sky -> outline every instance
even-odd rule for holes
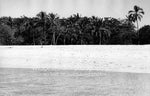
[[[107,17],[121,18],[125,18],[128,13],[129,10],[132,10],[134,5],[137,5],[141,7],[145,12],[145,14],[142,20],[139,25],[141,26],[150,24],[150,10],[149,3],[150,5],[150,0],[0,0],[0,17],[4,16],[19,17],[24,15],[30,17],[37,16],[35,15],[41,11],[44,11],[48,13],[52,13],[50,12],[56,13],[61,17],[68,17],[73,14],[78,13],[82,14],[80,15],[83,16],[90,16]]]

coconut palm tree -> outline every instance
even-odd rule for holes
[[[118,35],[120,39],[122,45],[123,44],[133,44],[133,42],[137,37],[136,30],[135,29],[135,25],[127,19],[122,19],[124,20],[120,20],[119,28],[119,32]]]
[[[42,46],[44,42],[45,44],[46,42],[46,34],[45,29],[46,31],[45,27],[47,16],[46,12],[41,11],[41,12],[37,14],[38,19],[39,17],[39,23],[38,21],[37,25],[42,26],[42,30],[43,34],[41,44]]]
[[[60,34],[59,34],[57,39],[56,35],[58,33],[60,26],[59,16],[58,15],[53,13],[49,13],[48,16],[48,18],[50,22],[49,30],[52,32],[52,38],[51,43],[52,45],[56,45],[57,43],[58,38],[59,40]]]
[[[34,25],[33,27],[34,23],[33,20],[29,18],[27,20],[26,19],[24,23],[25,31],[28,35],[27,37],[31,37],[30,38],[30,39],[28,38],[27,39],[31,42],[33,42],[31,44],[35,45],[35,38]],[[31,38],[33,39],[31,40],[30,41]]]
[[[136,5],[134,6],[134,10],[130,10],[128,13],[128,16],[127,17],[130,21],[138,23],[137,24],[137,31],[139,27],[138,20],[141,21],[141,18],[144,16],[141,16],[145,14],[144,13],[143,9]]]
[[[10,26],[2,24],[0,24],[0,45],[8,45],[12,44],[11,40],[12,42],[12,31],[10,27]]]
[[[92,16],[92,20],[91,18],[92,22],[94,35],[97,37],[96,41],[97,42],[95,43],[100,45],[108,43],[109,37],[110,39],[111,31],[109,30],[110,29],[105,26],[105,22],[106,20],[102,18],[97,18],[99,17]]]
[[[99,42],[100,45],[105,44],[106,44],[110,37],[111,33],[111,31],[105,28],[101,27],[99,29],[99,39],[100,37]]]

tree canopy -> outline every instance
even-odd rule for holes
[[[149,26],[145,26],[143,27],[137,32],[133,23],[129,18],[119,19],[114,18],[112,17],[108,17],[102,18],[94,16],[90,17],[82,16],[78,13],[74,14],[67,18],[61,18],[56,14],[52,13],[48,13],[41,11],[34,17],[29,17],[23,16],[19,18],[3,17],[0,18],[0,44],[3,45],[101,45],[120,44],[124,45],[133,44],[138,44],[138,40],[140,40],[140,44],[149,44],[150,42],[148,41],[150,38]],[[129,11],[130,14],[139,10],[142,8],[138,7],[133,11]]]

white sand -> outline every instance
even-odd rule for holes
[[[47,68],[62,69],[89,70],[101,70],[109,71],[130,72],[150,73],[150,45],[140,46],[122,46],[118,45],[114,46],[108,46],[110,45],[102,46],[98,45],[96,46],[43,46],[43,48],[40,47],[42,46],[0,46],[0,67],[23,68]]]

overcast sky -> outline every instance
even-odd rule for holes
[[[110,17],[121,18],[125,18],[129,10],[133,9],[133,5],[137,5],[143,8],[145,12],[144,18],[143,18],[141,23],[140,21],[140,25],[150,24],[150,10],[149,3],[150,5],[150,0],[0,0],[0,16],[6,16],[19,17],[24,15],[27,16],[31,17],[36,15],[37,13],[41,11],[45,11],[48,13],[52,12],[55,13],[59,13],[57,14],[61,17],[68,17],[73,14],[78,13],[79,13],[83,16],[90,16],[94,15],[100,17]]]

